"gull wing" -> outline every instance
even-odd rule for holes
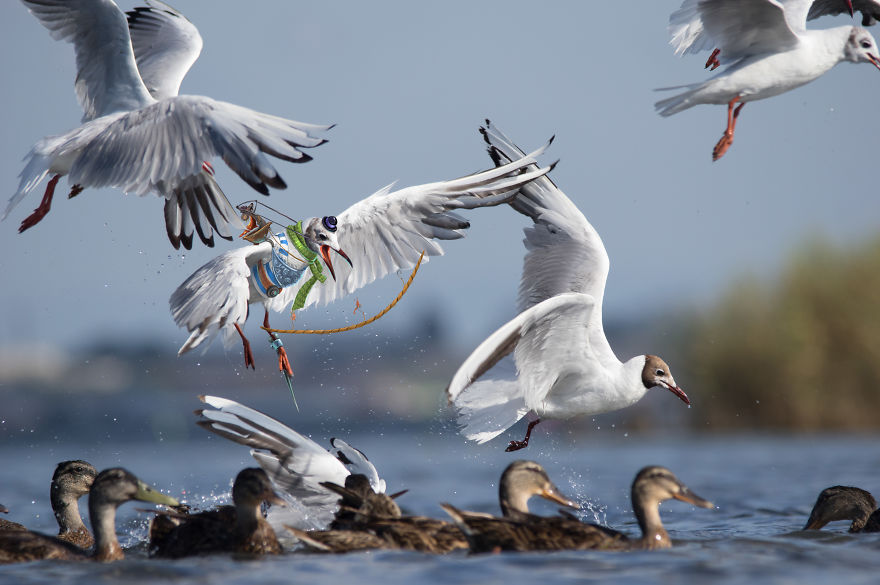
[[[83,122],[111,113],[135,109],[151,103],[153,99],[141,79],[135,60],[125,16],[112,0],[22,0],[28,9],[50,33],[54,39],[71,42],[75,48],[77,71],[75,87],[77,96],[84,113]]]
[[[557,295],[574,292],[591,296],[594,309],[590,313],[590,334],[593,350],[606,364],[616,359],[605,337],[602,322],[602,303],[610,264],[609,257],[599,234],[573,202],[555,184],[548,174],[525,184],[510,204],[516,211],[532,218],[533,225],[524,229],[526,251],[519,289],[518,308],[523,311]],[[498,164],[520,159],[524,152],[487,120],[481,131],[492,159]]]
[[[227,346],[234,340],[234,323],[243,323],[248,313],[250,267],[263,258],[267,258],[271,252],[271,246],[268,242],[257,245],[244,247],[229,251],[217,256],[198,269],[175,290],[169,301],[172,316],[177,325],[186,328],[191,334],[177,354],[181,355],[206,341],[210,342],[219,331],[225,329]]]
[[[311,290],[306,306],[330,303],[392,272],[414,268],[422,251],[428,256],[443,255],[443,250],[437,240],[461,239],[469,223],[452,210],[496,206],[511,199],[522,185],[549,172],[553,166],[538,168],[535,159],[547,146],[521,159],[500,167],[449,181],[438,182],[392,191],[390,185],[351,206],[339,215],[337,236],[340,247],[351,257],[352,267],[342,261],[335,265],[337,280],[330,279]],[[282,312],[293,300],[297,291],[293,286],[270,301],[269,308]]]
[[[152,96],[157,100],[177,95],[183,79],[201,52],[203,41],[196,27],[179,12],[170,6],[157,0],[148,0],[146,7],[137,7],[126,13],[133,52],[141,79]]]
[[[774,0],[685,0],[681,7],[671,14],[669,21],[670,43],[674,46],[676,54],[694,53],[719,47],[724,58],[729,62],[749,55],[767,52],[780,52],[791,48],[799,42],[797,34],[804,31],[807,13],[813,0],[788,0],[784,3]]]

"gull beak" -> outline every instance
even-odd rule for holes
[[[141,481],[138,481],[138,490],[133,499],[171,506],[180,506],[178,500],[157,491]]]
[[[320,246],[320,253],[335,282],[336,279],[335,272],[330,257],[330,251],[332,248],[328,245],[325,244]],[[345,252],[340,249],[334,251],[341,256],[353,267],[353,263]]]
[[[681,483],[679,492],[673,495],[673,498],[697,506],[710,509],[715,507],[713,503],[704,499],[690,491],[688,487],[682,484]]]
[[[581,509],[580,505],[576,502],[562,495],[556,486],[551,486],[539,492],[538,495],[550,501],[575,509]]]
[[[854,9],[851,0],[846,0],[851,17],[854,17]]]
[[[880,69],[880,58],[877,57],[869,53],[867,55],[872,64],[879,69]]]
[[[690,400],[686,394],[679,386],[671,384],[661,380],[658,384],[671,392],[686,404],[690,406]]]

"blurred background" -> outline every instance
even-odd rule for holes
[[[874,112],[880,77],[874,68],[842,64],[811,85],[743,109],[734,146],[720,162],[711,163],[711,150],[725,126],[723,106],[700,106],[664,120],[653,112],[654,88],[705,80],[704,56],[679,59],[667,43],[666,21],[679,0],[627,5],[597,2],[536,4],[519,0],[353,3],[266,1],[250,4],[177,0],[174,5],[198,26],[206,45],[181,89],[302,121],[337,124],[308,165],[275,164],[290,187],[263,200],[293,217],[334,214],[392,181],[404,186],[458,177],[491,166],[476,128],[486,116],[528,151],[557,136],[544,161],[562,160],[552,176],[602,234],[612,262],[604,306],[607,334],[620,359],[651,352],[664,357],[693,402],[692,409],[660,391],[625,411],[553,425],[573,436],[661,430],[716,432],[745,429],[792,431],[876,431],[880,392],[880,212],[873,175],[876,129],[867,112]],[[325,337],[286,337],[300,412],[295,410],[254,312],[246,328],[255,348],[258,371],[244,370],[240,346],[175,356],[187,335],[171,319],[166,301],[175,287],[209,258],[242,243],[219,241],[215,249],[173,250],[164,233],[161,200],[90,189],[68,202],[63,180],[51,212],[39,225],[19,236],[17,226],[39,202],[43,186],[21,203],[0,227],[0,442],[61,441],[188,440],[202,434],[192,423],[197,394],[216,393],[268,411],[298,428],[322,428],[331,433],[366,424],[379,427],[437,424],[458,442],[442,391],[460,363],[481,340],[514,315],[525,219],[506,207],[472,212],[468,238],[445,244],[446,254],[424,266],[400,304],[378,323],[355,332]],[[82,117],[73,90],[75,71],[72,45],[54,41],[22,5],[10,1],[0,6],[0,76],[2,80],[0,175],[8,197],[16,191],[22,158],[37,139],[76,127]],[[354,295],[328,307],[299,312],[297,327],[336,327],[357,321]],[[403,273],[357,292],[367,317],[382,309],[402,286]],[[233,203],[261,197],[215,160],[219,182]],[[843,17],[812,24],[821,27],[851,23]],[[273,326],[287,326],[288,317],[274,314]]]

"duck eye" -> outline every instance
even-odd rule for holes
[[[655,371],[655,375],[660,376],[664,376],[666,375],[664,370],[662,369],[658,369]]]
[[[326,216],[322,218],[322,224],[326,229],[332,233],[336,232],[338,223],[336,216]]]

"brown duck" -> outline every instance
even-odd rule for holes
[[[709,508],[714,507],[711,503],[694,494],[666,468],[654,466],[642,469],[637,475],[632,486],[632,506],[642,532],[641,539],[630,539],[624,534],[602,526],[584,523],[572,516],[542,517],[529,514],[520,514],[506,518],[496,518],[484,514],[462,511],[448,504],[442,505],[466,535],[472,552],[480,552],[587,549],[615,550],[667,548],[671,546],[671,541],[660,520],[658,505],[664,500],[677,499],[699,506]]]
[[[96,470],[89,462],[78,460],[61,462],[57,465],[53,475],[50,490],[50,502],[59,527],[58,538],[76,545],[84,549],[90,548],[94,543],[94,539],[83,521],[78,508],[78,499],[87,494],[97,474]],[[0,520],[0,531],[9,530],[27,530],[23,525],[5,520]]]
[[[290,530],[311,549],[327,552],[345,552],[375,548],[400,549],[441,554],[468,547],[468,541],[457,525],[423,516],[385,517],[374,516],[366,518],[358,525],[348,530],[313,531],[305,533],[295,529]],[[576,508],[577,504],[561,495],[558,489],[549,478],[541,465],[531,461],[515,461],[506,468],[502,475],[499,487],[499,500],[504,517],[519,517],[529,515],[528,501],[532,496],[537,495],[558,503]]]
[[[46,559],[114,561],[124,558],[124,554],[116,536],[115,527],[116,508],[127,501],[136,500],[172,505],[179,504],[175,499],[155,491],[126,470],[121,468],[110,468],[97,475],[89,492],[89,511],[90,521],[95,533],[95,544],[94,551],[90,553],[60,538],[29,531],[16,531],[0,532],[0,563],[20,562]]]
[[[162,512],[153,522],[168,522],[159,519],[166,515],[177,521],[174,526],[164,525],[162,529],[151,526],[150,551],[154,556],[172,558],[223,552],[255,555],[268,554],[280,554],[282,550],[274,531],[262,515],[261,502],[285,506],[284,500],[276,494],[266,473],[261,468],[245,468],[236,476],[232,490],[233,506],[223,506],[216,509],[189,515],[172,512]]]
[[[824,489],[819,495],[803,530],[821,529],[830,522],[841,520],[852,521],[848,532],[880,532],[880,511],[874,498],[870,492],[856,487],[844,486],[835,486]]]

